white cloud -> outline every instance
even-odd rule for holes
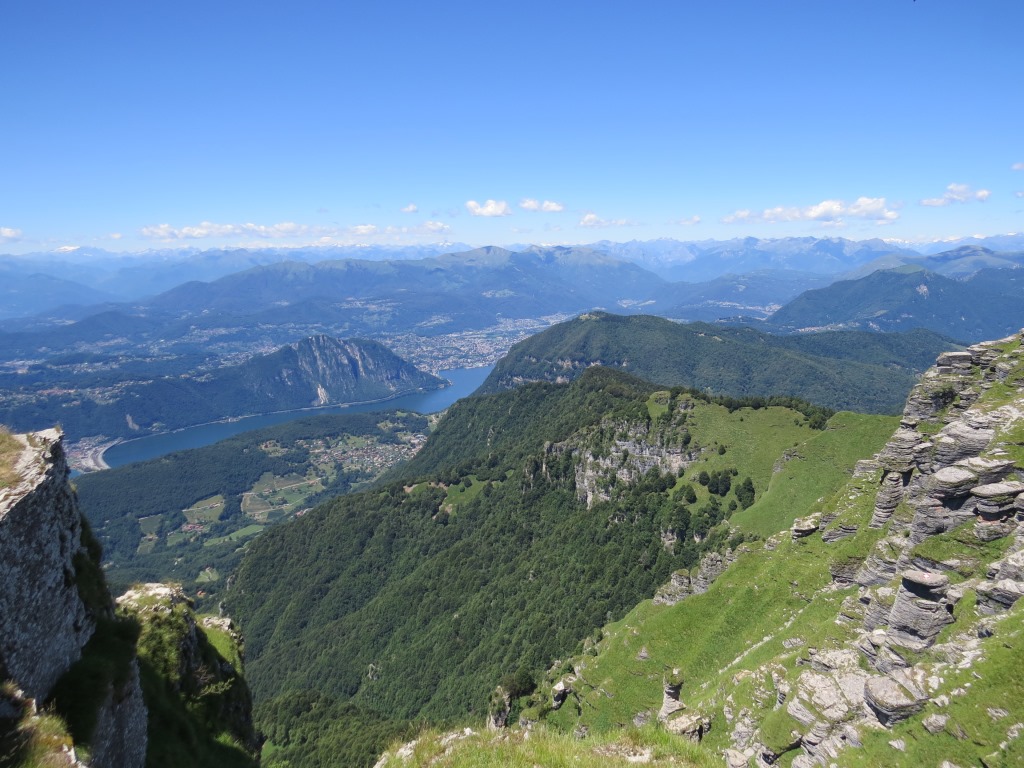
[[[861,196],[851,203],[836,199],[828,199],[806,207],[790,207],[778,206],[766,209],[759,213],[746,209],[741,209],[722,218],[722,223],[734,223],[759,220],[771,223],[803,221],[813,221],[827,227],[844,227],[846,218],[853,218],[874,221],[880,224],[892,222],[899,218],[899,213],[888,205],[886,197],[872,198]]]
[[[482,205],[473,200],[466,201],[465,206],[471,215],[485,217],[494,217],[511,215],[512,211],[506,201],[499,201],[488,199]]]
[[[803,213],[805,218],[813,220],[826,221],[832,221],[841,217],[847,209],[845,203],[839,200],[826,200],[817,204],[809,206]]]
[[[861,196],[847,209],[847,214],[857,218],[872,219],[881,222],[894,221],[900,217],[897,212],[887,207],[886,198],[870,198]]]
[[[525,198],[519,202],[519,207],[527,211],[558,212],[564,211],[564,205],[555,201],[545,200],[542,202],[535,199]]]
[[[357,225],[341,229],[335,230],[329,235],[328,239],[340,238],[344,239],[348,236],[353,236],[364,239],[381,239],[392,240],[397,237],[433,235],[450,232],[450,226],[442,222],[436,221],[426,221],[422,225],[410,226],[396,226],[390,225],[383,227],[371,224]]]
[[[14,242],[20,240],[23,232],[19,229],[7,227],[0,227],[0,242]]]
[[[140,229],[140,233],[143,237],[167,241],[181,239],[198,239],[216,236],[220,234],[233,234],[233,225],[217,225],[210,222],[204,222],[197,226],[190,226],[179,228],[175,228],[166,223],[155,225],[145,226]]]
[[[54,248],[54,252],[63,254],[64,253],[71,253],[79,250],[82,246],[74,245],[67,245],[65,246],[61,246],[55,249]]]
[[[748,209],[741,209],[722,218],[722,223],[734,223],[747,221],[758,216]]]
[[[314,243],[321,244],[347,244],[372,241],[408,242],[450,232],[450,226],[443,222],[429,220],[421,224],[409,226],[380,225],[365,223],[342,227],[338,226],[314,226],[289,222],[267,225],[249,223],[241,224],[222,224],[205,221],[197,225],[180,227],[163,224],[143,227],[140,231],[143,237],[168,242],[192,239],[216,238],[236,240],[236,244],[249,245],[268,239],[292,239],[295,245]],[[239,238],[256,238],[247,240]]]
[[[966,184],[950,183],[942,197],[922,199],[919,205],[930,207],[941,207],[956,203],[965,203],[975,200],[984,202],[990,197],[991,191],[986,189],[972,190],[970,186]]]
[[[418,207],[415,203],[411,203],[406,206],[400,209],[402,213],[414,213],[418,212]]]
[[[1024,191],[1018,191],[1014,193],[1017,198],[1024,198]]]
[[[619,219],[609,220],[603,219],[594,213],[590,212],[584,215],[578,223],[578,227],[597,228],[625,226],[631,225],[629,221],[624,219]]]
[[[140,229],[140,233],[143,237],[166,241],[193,239],[222,238],[244,236],[253,236],[263,239],[276,239],[302,237],[322,231],[325,228],[316,228],[292,222],[283,222],[271,225],[249,223],[239,224],[221,224],[208,221],[204,221],[197,225],[176,228],[168,224],[145,226]]]
[[[693,215],[692,217],[679,219],[674,222],[675,224],[683,226],[692,226],[700,223],[702,218],[698,215]]]
[[[257,225],[249,223],[241,225],[242,230],[247,234],[254,234],[259,237],[264,238],[282,238],[302,236],[308,233],[310,229],[307,225],[300,225],[293,222],[282,222],[282,223],[271,225]]]
[[[778,206],[773,208],[764,210],[759,217],[769,222],[790,221],[798,220],[803,218],[800,209],[792,207],[788,208]]]
[[[1017,162],[1019,163],[1014,163],[1011,167],[1012,170],[1017,171],[1024,171],[1024,162]]]

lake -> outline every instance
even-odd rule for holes
[[[439,371],[438,375],[452,382],[452,386],[440,390],[401,396],[387,401],[330,406],[250,416],[230,421],[203,424],[171,432],[138,438],[114,445],[103,453],[103,460],[111,468],[159,457],[177,451],[205,446],[247,431],[253,430],[319,414],[340,413],[355,413],[399,409],[427,414],[443,410],[459,399],[473,393],[483,382],[494,366]]]

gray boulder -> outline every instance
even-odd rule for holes
[[[922,710],[928,701],[928,697],[918,690],[913,690],[898,682],[892,676],[868,677],[864,687],[864,699],[866,703],[875,714],[882,725],[889,727],[916,714]]]

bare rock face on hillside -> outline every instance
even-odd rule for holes
[[[682,570],[673,573],[670,581],[658,589],[654,597],[654,603],[661,605],[674,605],[689,595],[706,593],[710,586],[737,558],[732,549],[727,549],[724,554],[712,551],[705,554],[698,566],[692,573]]]
[[[1019,449],[1024,437],[1024,332],[1008,339],[976,345],[963,352],[943,354],[911,394],[899,428],[874,460],[877,487],[868,528],[884,531],[878,543],[855,571],[848,565],[832,573],[838,588],[853,582],[861,586],[857,599],[846,598],[838,623],[861,622],[853,640],[827,660],[813,655],[786,704],[787,712],[800,726],[799,738],[786,749],[797,747],[803,752],[792,761],[793,766],[828,765],[841,750],[858,741],[861,728],[887,728],[949,698],[933,699],[947,669],[968,669],[978,657],[978,638],[991,634],[988,615],[996,621],[1024,595],[1024,466]],[[1001,542],[1005,557],[967,570],[969,558],[949,535],[978,543]],[[823,542],[836,542],[856,531],[860,521],[833,515],[821,524]],[[816,534],[810,518],[793,525],[793,539]],[[948,717],[933,712],[924,730],[942,729]],[[957,604],[970,594],[977,608],[959,613]],[[764,748],[757,758],[763,765],[774,761],[779,755]],[[960,571],[976,574],[973,578],[950,577]],[[930,649],[937,651],[938,660],[920,655]],[[749,748],[746,742],[734,744],[734,751]]]
[[[655,421],[648,425],[621,420],[607,420],[586,437],[551,447],[555,452],[574,451],[576,458],[576,487],[579,498],[589,506],[611,499],[611,489],[616,483],[627,485],[635,483],[652,469],[656,468],[659,472],[675,474],[694,463],[701,456],[701,448],[689,443],[689,437],[683,426],[686,412],[691,407],[688,401],[680,399],[668,423]]]
[[[13,463],[13,473],[19,479],[11,486],[0,490],[0,676],[11,685],[4,694],[0,717],[22,720],[23,727],[32,728],[34,712],[56,692],[70,688],[61,684],[102,622],[112,620],[114,610],[99,568],[98,549],[92,548],[68,478],[69,472],[59,431],[49,430],[14,437],[24,447]],[[102,688],[88,692],[98,702],[88,740],[90,756],[85,766],[125,768],[144,765],[147,739],[147,713],[141,692],[138,663],[133,655],[120,661],[126,667],[111,680],[95,682]]]
[[[82,520],[66,478],[67,468],[57,430],[14,436],[24,447],[13,468],[21,480],[13,487],[0,491],[0,620],[0,662],[8,675],[17,681],[28,697],[43,700],[63,673],[80,657],[82,648],[95,630],[97,615],[82,601],[78,587],[80,563],[88,557],[82,539]]]

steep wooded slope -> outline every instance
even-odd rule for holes
[[[593,312],[555,326],[514,346],[482,385],[482,391],[500,391],[527,381],[569,381],[590,365],[613,366],[659,384],[688,386],[734,396],[788,395],[833,408],[880,413],[897,413],[920,371],[926,369],[938,352],[956,345],[927,331],[902,336],[865,333],[818,334],[801,337],[776,336],[747,328],[732,328],[701,323],[679,324],[651,316],[622,316]]]
[[[354,724],[391,720],[393,733],[415,716],[443,722],[486,713],[489,690],[505,675],[529,680],[594,628],[648,596],[677,568],[695,566],[702,554],[744,540],[722,521],[752,502],[771,477],[773,465],[787,448],[812,445],[821,434],[804,413],[785,407],[727,407],[681,390],[655,392],[652,385],[608,369],[592,368],[571,385],[528,385],[510,392],[467,399],[453,407],[400,481],[371,492],[341,498],[266,534],[250,546],[227,600],[244,629],[261,725],[281,752],[271,752],[302,766],[317,758],[306,740],[317,724],[325,739]],[[875,447],[878,418],[842,422]],[[300,708],[289,705],[300,692],[311,700]],[[346,705],[346,717],[324,717]]]

